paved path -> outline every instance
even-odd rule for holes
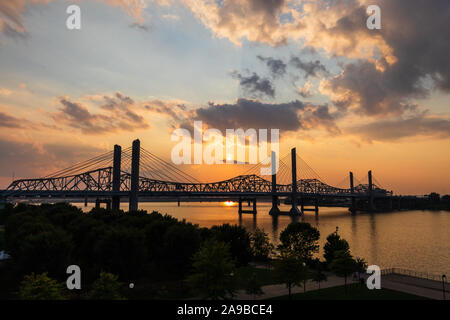
[[[381,276],[381,287],[384,288],[424,297],[432,299],[443,300],[442,284],[441,282],[430,280],[395,274]],[[254,297],[247,294],[242,290],[237,293],[234,299],[241,300],[259,300],[273,298],[288,295],[288,290],[284,284],[262,286],[263,295]],[[327,274],[328,278],[327,281],[320,282],[320,288],[326,288],[344,285],[344,278]],[[310,280],[306,281],[306,291],[318,290],[318,284]],[[304,292],[303,287],[294,286],[292,289],[292,293],[300,293]],[[450,300],[450,285],[446,284],[446,299]],[[351,277],[347,279],[347,284],[354,283],[351,278]]]
[[[245,293],[246,292],[242,290],[237,293],[234,299],[239,300],[259,300],[272,298],[282,296],[288,295],[288,290],[285,284],[276,284],[274,285],[268,285],[262,287],[263,295],[254,297]],[[331,275],[327,275],[328,278],[327,281],[322,281],[320,284],[320,289],[325,288],[344,285],[344,278],[339,277]],[[306,291],[310,291],[319,289],[318,284],[310,280],[306,281]],[[292,294],[297,293],[303,293],[304,291],[303,286],[299,287],[295,286],[291,290]],[[347,279],[348,284],[352,282],[351,279]]]
[[[389,289],[403,292],[420,296],[432,299],[443,300],[443,291],[442,282],[432,280],[417,278],[412,277],[403,275],[395,274],[391,274],[387,275],[383,275],[381,278],[381,287]],[[446,284],[446,299],[450,301],[450,285]]]

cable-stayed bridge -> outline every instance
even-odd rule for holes
[[[287,155],[279,160],[279,168],[276,174],[265,176],[260,175],[260,168],[268,161],[262,161],[242,174],[229,179],[215,182],[201,182],[178,167],[142,148],[139,140],[135,140],[132,147],[124,149],[116,145],[112,151],[40,178],[15,180],[4,190],[0,191],[0,197],[5,201],[27,201],[31,200],[56,201],[61,199],[72,200],[96,201],[97,206],[103,202],[114,210],[118,210],[122,201],[128,201],[130,211],[138,210],[138,201],[215,201],[232,200],[239,201],[239,213],[256,213],[257,200],[272,200],[271,215],[283,214],[278,207],[281,199],[291,205],[291,210],[285,213],[296,215],[308,210],[318,211],[319,206],[347,206],[353,213],[358,210],[371,211],[378,209],[392,209],[396,204],[399,209],[401,198],[382,188],[372,175],[372,171],[368,171],[368,183],[362,183],[353,177],[353,173],[349,172],[348,187],[332,186],[324,182],[314,170],[296,154],[295,148]],[[242,210],[242,202],[253,202],[253,208],[249,210]],[[315,209],[307,209],[312,205]]]

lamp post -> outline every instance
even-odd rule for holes
[[[304,278],[304,293],[306,293],[306,270],[305,266],[306,268],[306,264],[304,261],[302,264],[305,269],[303,270],[305,271]]]
[[[446,276],[444,273],[442,276],[443,293],[443,300],[446,300],[445,291],[445,284]]]

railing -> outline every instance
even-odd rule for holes
[[[385,269],[381,270],[381,274],[384,275],[395,274],[408,276],[418,278],[431,280],[438,281],[442,282],[443,280],[442,275],[431,274],[426,272],[420,272],[412,270],[399,268],[388,268],[390,269]],[[444,281],[444,282],[448,284],[448,280],[446,277]]]

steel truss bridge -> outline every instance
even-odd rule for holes
[[[0,196],[5,201],[16,201],[68,199],[90,200],[95,199],[97,203],[106,202],[108,206],[112,203],[112,209],[118,210],[122,199],[127,199],[130,211],[137,210],[139,201],[155,201],[164,199],[169,201],[192,200],[239,200],[239,212],[249,212],[242,209],[242,201],[254,202],[252,213],[256,213],[256,199],[272,199],[272,214],[281,214],[278,208],[279,198],[283,198],[293,206],[289,214],[302,214],[305,210],[304,205],[314,205],[317,214],[319,206],[336,204],[349,207],[352,212],[358,210],[374,210],[375,199],[396,200],[391,191],[387,191],[372,182],[372,172],[368,173],[368,184],[354,185],[353,172],[349,177],[349,188],[335,187],[325,183],[316,177],[297,179],[300,175],[297,168],[297,157],[295,148],[291,150],[290,168],[285,158],[280,159],[280,168],[277,173],[266,179],[255,173],[260,167],[261,163],[252,168],[248,173],[218,182],[202,183],[177,167],[140,147],[140,140],[135,140],[132,147],[124,150],[116,144],[114,151],[83,162],[41,178],[33,179],[21,179],[13,181],[6,190],[0,191]],[[289,183],[277,182],[277,176],[289,177]],[[301,204],[301,211],[296,207]]]

